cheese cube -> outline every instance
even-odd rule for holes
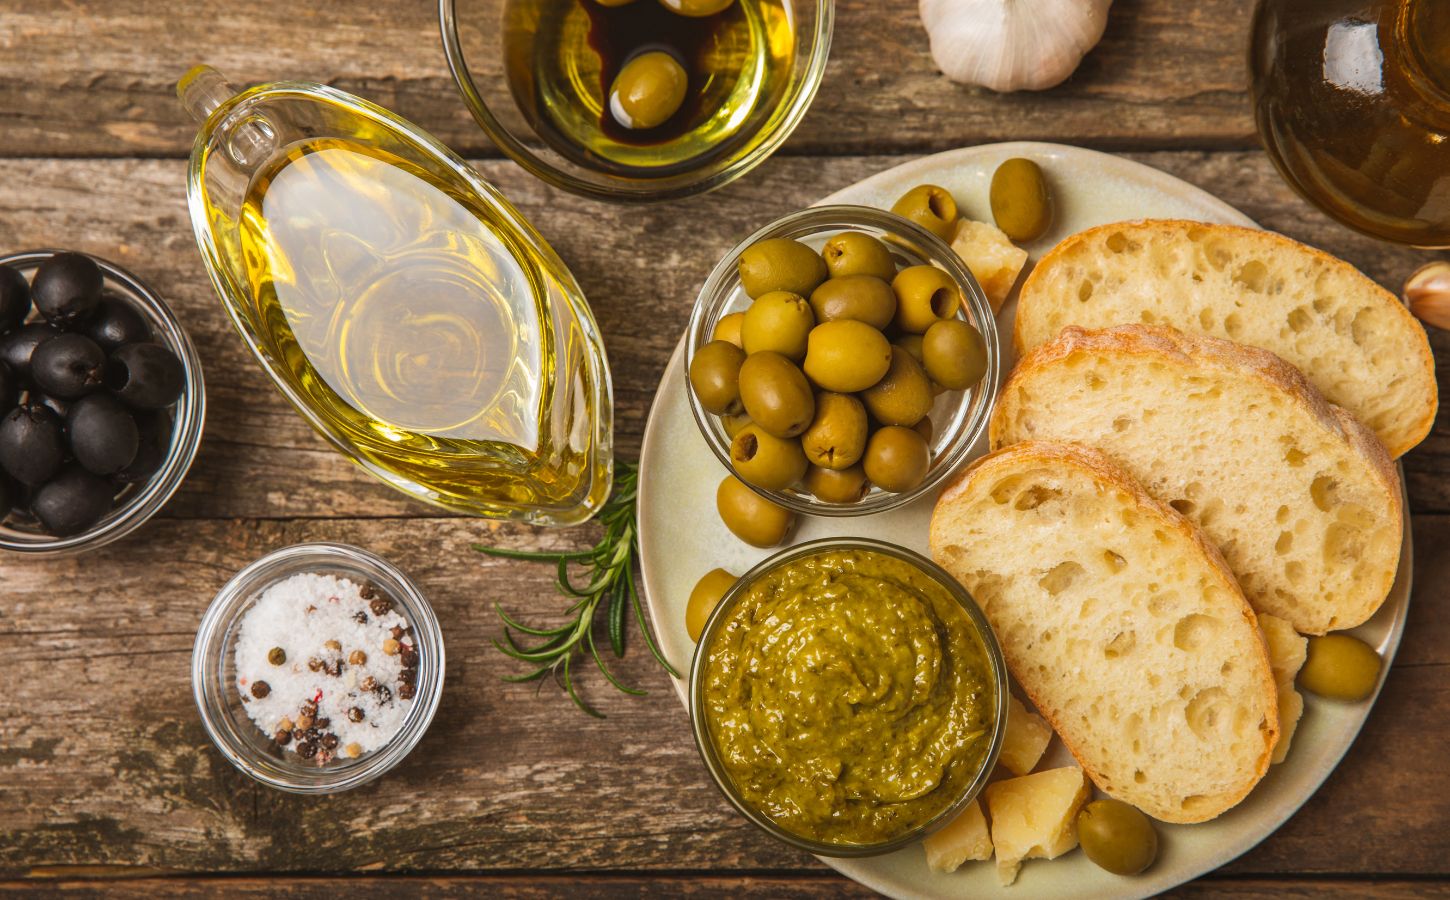
[[[1271,763],[1280,763],[1286,758],[1304,706],[1302,697],[1295,688],[1294,682],[1307,657],[1307,639],[1298,634],[1286,620],[1267,614],[1259,614],[1258,623],[1266,641],[1271,671],[1277,683],[1280,734]]]
[[[951,246],[980,284],[995,314],[999,312],[1028,258],[1028,252],[1015,246],[1004,232],[992,225],[963,218],[959,220]]]
[[[1054,733],[1044,719],[1030,710],[1016,697],[1012,695],[999,761],[1015,775],[1021,776],[1030,773],[1042,756]]]
[[[950,873],[955,871],[967,860],[986,860],[992,858],[993,848],[987,824],[978,800],[974,798],[963,811],[951,822],[925,839],[923,844],[929,869],[936,872]]]
[[[1053,859],[1078,845],[1076,814],[1091,796],[1090,783],[1079,767],[1063,767],[989,784],[986,793],[991,820],[991,839],[995,848],[999,879],[1004,886],[1014,883],[1024,859]]]

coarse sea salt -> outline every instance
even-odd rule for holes
[[[389,656],[383,647],[395,627],[407,628],[409,623],[392,608],[378,616],[363,592],[363,586],[347,578],[315,573],[298,573],[266,588],[242,617],[234,650],[237,686],[249,718],[271,738],[285,718],[296,724],[303,703],[316,703],[316,718],[331,720],[320,732],[337,735],[336,756],[344,757],[350,744],[364,754],[384,746],[399,730],[413,703],[398,696],[403,669],[402,654],[413,649],[412,635],[403,635],[397,652]],[[308,662],[318,660],[330,668],[341,666],[340,675],[330,675],[326,668],[313,672]],[[276,666],[268,659],[276,647],[285,652],[285,661]],[[270,688],[263,697],[255,696],[254,686],[260,680]],[[348,661],[359,649],[367,658],[359,665]],[[361,686],[370,676],[381,689],[367,690]],[[351,721],[349,712],[361,709],[361,721]],[[328,649],[327,642],[336,640],[341,649]],[[320,753],[319,762],[331,758],[332,753]],[[292,741],[285,749],[296,750],[300,742]]]

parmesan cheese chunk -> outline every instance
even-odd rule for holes
[[[999,312],[1028,258],[1028,253],[1014,245],[1006,234],[991,224],[960,219],[951,246],[980,284],[995,314]]]
[[[1277,686],[1280,738],[1270,762],[1281,763],[1287,756],[1292,738],[1304,708],[1302,697],[1295,688],[1295,679],[1307,656],[1307,639],[1297,633],[1287,620],[1268,614],[1258,614],[1258,623],[1266,641],[1271,671]]]
[[[1012,695],[999,761],[1015,775],[1020,776],[1030,773],[1041,758],[1053,735],[1053,731],[1042,717],[1027,709],[1021,701]]]
[[[992,858],[993,848],[987,824],[978,800],[974,798],[953,821],[925,839],[923,843],[930,871],[947,873],[954,872],[967,860],[986,860]]]
[[[991,784],[985,789],[991,818],[991,839],[995,848],[999,879],[1004,886],[1015,882],[1023,860],[1037,858],[1054,859],[1078,845],[1076,814],[1091,796],[1091,789],[1082,769],[1074,767],[1052,769]]]

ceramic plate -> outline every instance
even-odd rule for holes
[[[1078,851],[1052,861],[1028,861],[1012,888],[1000,887],[993,862],[968,863],[954,874],[929,872],[920,845],[867,860],[823,860],[839,871],[871,888],[896,898],[1000,897],[1138,897],[1156,894],[1222,866],[1260,842],[1290,817],[1326,779],[1358,733],[1373,703],[1340,704],[1305,695],[1306,708],[1285,763],[1275,766],[1242,804],[1209,823],[1189,826],[1158,824],[1161,849],[1157,863],[1141,877],[1121,878],[1098,869]],[[696,580],[717,566],[740,574],[773,552],[749,547],[731,535],[714,512],[714,490],[726,472],[699,434],[688,407],[681,340],[665,373],[646,426],[640,462],[639,521],[644,589],[664,654],[682,672],[688,672],[694,648],[684,629],[685,603]],[[1049,176],[1058,209],[1053,231],[1027,247],[1034,260],[1066,235],[1103,223],[1145,217],[1173,217],[1253,226],[1246,216],[1206,192],[1158,170],[1108,154],[1052,144],[1010,143],[965,148],[919,159],[878,174],[820,201],[886,207],[911,186],[928,181],[948,188],[968,217],[987,218],[989,176],[1004,159],[1021,156],[1035,159]],[[827,536],[864,536],[889,541],[925,554],[934,493],[898,510],[861,518],[803,518],[792,540],[796,543]],[[1354,632],[1378,648],[1388,664],[1398,645],[1409,601],[1411,561],[1410,522],[1406,518],[1401,568],[1388,599],[1375,618]],[[997,318],[1003,346],[1010,348],[1015,297]],[[1056,738],[1039,768],[1071,764],[1071,758]],[[765,222],[741,222],[743,236]],[[675,682],[682,702],[686,702],[686,680]]]

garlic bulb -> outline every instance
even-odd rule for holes
[[[941,71],[953,81],[986,87],[996,91],[1041,90],[1055,86],[1071,75],[1087,52],[1101,39],[1112,0],[920,0],[920,14],[929,37],[932,55]]]
[[[1412,274],[1405,283],[1403,292],[1404,298],[1412,314],[1426,324],[1441,329],[1450,329],[1450,262],[1442,260],[1425,265]]]

